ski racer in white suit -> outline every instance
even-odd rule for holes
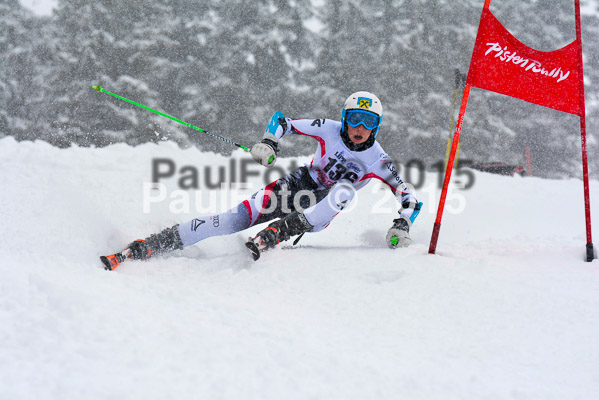
[[[362,188],[372,179],[378,179],[392,190],[401,206],[398,218],[394,219],[386,237],[387,245],[392,248],[405,247],[410,244],[409,230],[419,212],[421,205],[398,173],[398,169],[376,140],[383,114],[382,104],[374,94],[362,91],[351,94],[344,104],[341,121],[322,119],[290,119],[277,112],[273,116],[261,142],[252,147],[251,154],[256,161],[267,167],[273,166],[276,161],[279,140],[289,134],[298,134],[314,138],[317,142],[317,148],[311,163],[301,167],[268,185],[240,204],[227,212],[197,218],[130,244],[132,259],[144,259],[157,254],[191,245],[208,237],[238,232],[260,223],[277,219],[246,244],[256,260],[262,252],[293,236],[323,230],[343,208],[347,206],[354,196],[356,191]]]

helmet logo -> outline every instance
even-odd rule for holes
[[[369,109],[372,105],[372,99],[367,98],[363,97],[359,97],[358,100],[358,105],[360,109]]]

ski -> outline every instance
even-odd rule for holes
[[[129,258],[131,258],[131,251],[127,248],[121,252],[110,255],[104,256],[100,256],[100,259],[103,265],[105,270],[111,271],[115,269],[123,262]]]

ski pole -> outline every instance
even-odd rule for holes
[[[245,146],[239,144],[231,140],[221,136],[212,133],[207,131],[188,123],[177,118],[153,109],[144,105],[110,92],[106,90],[99,85],[95,86],[91,86],[98,92],[102,92],[110,95],[139,107],[155,113],[159,115],[177,122],[188,127],[192,128],[225,142],[236,146],[242,149],[247,152],[251,151],[251,149]]]

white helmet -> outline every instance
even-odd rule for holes
[[[358,91],[349,96],[345,102],[342,112],[342,124],[344,131],[346,124],[348,124],[355,127],[361,124],[368,129],[372,130],[374,137],[377,135],[383,115],[383,110],[381,102],[376,95],[366,91]],[[353,110],[359,111],[355,113],[349,113]],[[350,118],[352,115],[355,115],[354,119]]]

